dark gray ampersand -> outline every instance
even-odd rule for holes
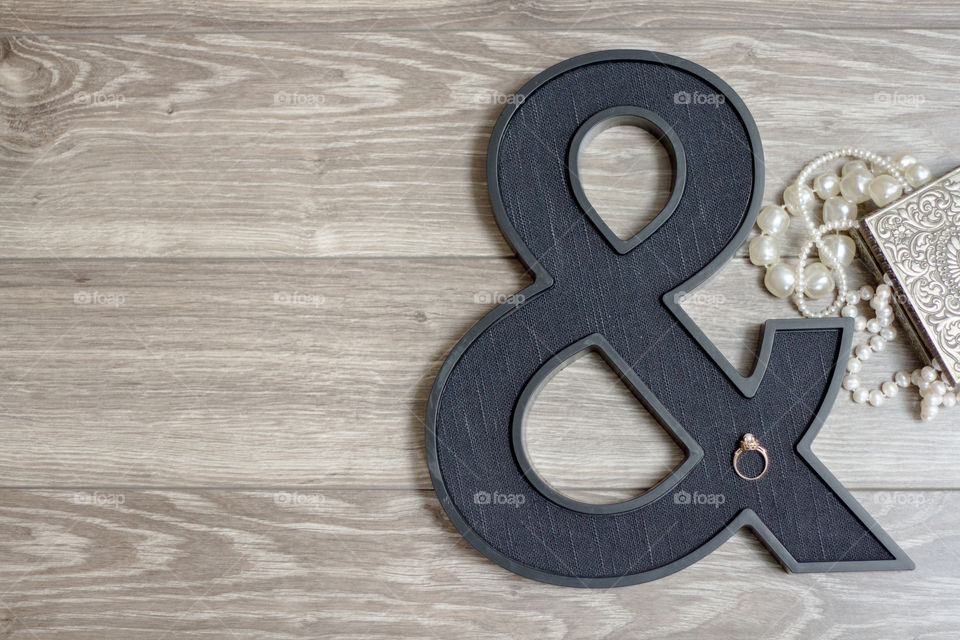
[[[488,558],[521,575],[560,585],[598,587],[634,584],[662,577],[698,561],[744,526],[752,528],[788,570],[802,572],[913,568],[912,562],[809,450],[836,395],[853,330],[849,319],[767,321],[753,374],[742,377],[684,312],[677,301],[719,269],[744,241],[756,218],[763,186],[762,152],[757,128],[741,99],[713,73],[681,58],[644,51],[605,51],[573,58],[541,73],[520,90],[500,116],[490,142],[487,170],[492,205],[501,230],[535,276],[535,283],[487,315],[457,344],[438,374],[427,408],[426,441],[430,472],[440,502],[459,531]],[[556,492],[532,469],[523,444],[524,416],[537,392],[557,370],[591,348],[603,356],[686,453],[685,461],[666,479],[636,499],[608,506],[579,503]],[[627,123],[642,126],[657,136],[670,153],[674,169],[673,192],[666,206],[640,233],[626,241],[616,236],[598,216],[584,194],[578,175],[579,148],[605,127]],[[733,471],[732,455],[745,432],[754,433],[770,454],[770,470],[757,482],[746,482]],[[746,474],[756,474],[756,461],[747,457]]]

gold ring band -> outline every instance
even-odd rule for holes
[[[763,477],[768,470],[769,466],[769,458],[767,450],[761,446],[755,436],[750,433],[748,433],[743,436],[738,449],[734,452],[733,461],[733,466],[735,471],[740,478],[749,481],[755,481]],[[741,454],[748,451],[753,451],[757,452],[762,456],[764,463],[763,469],[757,476],[751,477],[745,475],[738,469],[738,464]]]

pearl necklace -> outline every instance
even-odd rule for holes
[[[895,396],[900,388],[916,386],[921,397],[920,414],[924,421],[932,420],[942,407],[954,407],[958,402],[958,392],[945,381],[939,361],[913,371],[899,371],[877,388],[869,389],[860,382],[863,363],[897,336],[891,303],[893,291],[887,278],[875,287],[866,285],[855,290],[849,289],[845,268],[853,262],[857,247],[847,232],[856,225],[858,206],[871,202],[881,208],[930,180],[931,172],[927,166],[907,153],[889,157],[855,148],[843,148],[821,155],[805,166],[795,181],[783,191],[783,205],[768,205],[760,211],[756,222],[761,233],[748,244],[751,263],[766,268],[764,283],[770,293],[780,299],[792,295],[797,309],[803,317],[818,318],[836,315],[853,318],[856,331],[871,334],[857,346],[847,364],[843,385],[856,403],[879,406],[888,398]],[[807,238],[801,248],[796,270],[780,260],[780,238],[790,225],[791,216],[800,218],[806,226]],[[829,305],[818,311],[811,310],[806,298],[817,299],[828,295],[835,289],[837,294]],[[827,165],[846,158],[839,176],[831,171],[819,173],[808,187],[812,177]],[[872,319],[862,315],[857,305],[867,301],[875,313]],[[821,201],[822,223],[818,225],[813,218],[814,206]],[[820,261],[809,258],[815,247]]]

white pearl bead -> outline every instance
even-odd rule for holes
[[[757,219],[757,225],[766,235],[775,236],[782,234],[788,227],[790,223],[790,217],[783,207],[772,205],[768,205],[761,210]]]
[[[931,388],[935,394],[941,397],[947,393],[947,388],[945,384],[941,381],[938,380],[931,383]]]
[[[846,174],[841,180],[841,193],[843,197],[852,202],[858,204],[870,200],[869,185],[873,178],[872,174],[866,171],[853,171]]]
[[[790,214],[795,215],[800,215],[806,209],[810,209],[813,205],[815,201],[815,195],[808,187],[795,183],[787,187],[783,192],[783,199],[785,207]]]
[[[749,256],[752,263],[758,266],[765,266],[774,264],[778,262],[780,258],[780,251],[779,244],[775,238],[767,235],[761,235],[754,238],[749,245]]]
[[[847,296],[846,294],[845,300],[848,305],[856,305],[860,300],[859,293],[856,291],[848,291]]]
[[[871,300],[874,294],[873,288],[868,285],[865,285],[860,287],[858,291],[862,300],[867,301]]]
[[[781,262],[768,267],[764,280],[764,283],[768,291],[773,295],[779,298],[784,298],[792,294],[794,290],[796,282],[796,276],[793,268]]]
[[[881,405],[884,400],[884,396],[882,392],[878,389],[874,389],[869,392],[869,401],[872,406],[876,407]]]
[[[823,221],[828,224],[836,224],[851,223],[856,219],[857,213],[857,205],[842,197],[833,196],[826,199],[822,208]]]
[[[902,370],[895,373],[894,380],[898,387],[904,388],[909,387],[911,383],[910,372]]]
[[[904,176],[909,184],[915,188],[920,186],[927,182],[931,176],[931,171],[923,162],[916,162],[908,167],[904,172]]]
[[[876,297],[887,300],[892,296],[893,290],[888,284],[881,284],[876,287],[875,293]]]
[[[941,395],[935,394],[928,394],[923,397],[921,404],[922,407],[937,407],[941,405],[943,399]]]
[[[843,388],[847,390],[852,391],[860,387],[860,381],[858,377],[854,374],[849,374],[844,377],[842,382]]]
[[[841,310],[841,316],[846,317],[854,318],[858,316],[859,312],[856,306],[850,304],[846,304]]]
[[[893,397],[897,394],[898,390],[898,386],[894,382],[890,381],[885,381],[881,386],[881,390],[883,394],[887,397]]]
[[[934,382],[937,378],[937,371],[930,366],[924,366],[920,371],[920,375],[922,380],[930,383]]]
[[[896,330],[891,327],[886,327],[881,330],[879,335],[881,335],[885,340],[890,341],[894,340],[897,334]]]
[[[850,265],[854,259],[856,251],[856,247],[853,239],[844,234],[832,234],[825,237],[821,240],[820,245],[826,251],[819,251],[821,261],[827,266],[834,269],[838,264],[842,266]],[[833,254],[837,259],[831,258],[828,254]]]
[[[869,360],[872,356],[873,351],[868,344],[863,344],[856,347],[855,354],[857,358],[863,361]]]
[[[866,325],[866,329],[871,333],[877,334],[881,329],[879,322],[875,319],[870,319]]]
[[[829,294],[834,288],[835,284],[832,275],[825,265],[819,262],[813,262],[804,268],[804,280],[805,282],[804,293],[808,296],[815,299],[823,297]]]
[[[886,341],[880,335],[875,335],[870,339],[869,344],[873,350],[879,352],[885,350],[886,346]]]
[[[839,188],[840,178],[836,175],[832,173],[825,173],[818,176],[814,181],[814,189],[817,195],[823,200],[836,196],[839,192]]]
[[[857,373],[861,371],[862,367],[862,362],[858,359],[854,357],[849,359],[846,366],[846,370],[851,373]]]
[[[853,391],[852,397],[855,402],[859,404],[863,404],[867,402],[869,398],[869,391],[866,387],[861,387]]]
[[[891,162],[900,169],[903,170],[907,169],[910,165],[915,164],[918,160],[913,156],[907,153],[901,153],[895,155],[891,158]]]
[[[921,406],[921,419],[926,422],[932,421],[935,418],[939,411],[939,407],[934,406],[930,407]]]
[[[948,392],[943,395],[942,402],[942,406],[949,408],[954,407],[957,403],[957,398],[955,394]]]
[[[915,369],[911,374],[911,381],[914,386],[918,386],[923,382],[924,382],[923,378],[921,374],[921,369]]]
[[[845,177],[845,176],[854,171],[868,171],[867,165],[864,161],[860,160],[850,160],[844,164],[841,170],[841,176]]]
[[[855,331],[861,332],[865,330],[867,322],[867,320],[864,316],[860,315],[854,319],[854,323]]]
[[[871,198],[878,207],[882,207],[894,201],[902,195],[902,186],[897,180],[890,176],[886,175],[881,175],[874,178],[870,183],[868,189]]]

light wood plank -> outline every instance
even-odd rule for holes
[[[898,31],[887,34],[833,29],[826,31],[683,32],[683,37],[657,32],[402,32],[91,35],[83,37],[24,37],[9,40],[0,67],[0,207],[0,257],[485,256],[511,255],[496,226],[487,201],[484,168],[487,138],[504,99],[539,70],[570,56],[592,50],[620,47],[663,49],[704,64],[726,79],[745,99],[758,122],[766,150],[769,196],[776,196],[807,160],[841,144],[919,153],[940,173],[957,164],[960,132],[953,124],[960,88],[951,80],[960,60],[960,31]]]
[[[623,239],[628,239],[640,231],[659,213],[669,200],[672,188],[673,171],[667,149],[651,134],[638,126],[620,125],[604,130],[580,150],[579,158],[579,176],[587,198],[613,232]]]
[[[544,481],[555,487],[567,487],[560,492],[571,498],[587,502],[611,503],[629,500],[643,493],[642,489],[653,487],[684,461],[683,451],[598,354],[588,353],[561,371],[538,393],[525,421],[524,440],[530,462]],[[623,488],[610,488],[599,495],[590,479],[580,467],[585,462],[596,468],[615,469],[620,478],[618,485]]]
[[[292,30],[354,30],[358,31],[397,30],[438,31],[454,29],[543,29],[588,30],[734,29],[797,28],[823,29],[852,25],[851,16],[856,16],[855,26],[864,29],[882,27],[955,27],[960,25],[950,2],[925,0],[904,4],[848,0],[798,3],[782,1],[739,0],[720,4],[702,0],[685,0],[668,4],[619,0],[597,4],[582,0],[546,3],[530,1],[413,1],[401,5],[375,4],[354,0],[305,4],[289,0],[247,2],[240,0],[219,0],[201,3],[189,0],[173,0],[160,4],[139,0],[127,2],[75,1],[65,5],[51,0],[21,0],[0,14],[0,33],[21,34],[35,32],[79,33],[164,31],[162,32]]]
[[[917,572],[787,575],[753,537],[743,532],[696,566],[650,585],[602,591],[560,589],[521,579],[484,559],[453,529],[430,488],[423,451],[423,410],[434,374],[455,340],[495,304],[530,282],[497,229],[487,201],[484,168],[487,137],[504,100],[535,72],[571,55],[604,48],[652,48],[688,57],[717,71],[746,99],[761,129],[768,161],[768,201],[816,154],[841,144],[919,153],[940,173],[958,164],[955,72],[960,55],[960,13],[943,0],[904,4],[843,0],[827,3],[681,0],[673,3],[438,0],[389,5],[353,0],[338,2],[22,0],[0,6],[0,420],[0,637],[7,638],[610,638],[951,638],[959,627],[960,440],[953,411],[928,424],[917,422],[917,399],[903,393],[878,412],[841,398],[814,449],[917,563]],[[544,391],[530,430],[537,468],[567,494],[599,503],[637,495],[673,465],[667,438],[598,363],[587,358],[571,366]],[[790,304],[767,297],[742,255],[688,301],[687,309],[739,369],[749,370],[763,319],[795,316]],[[612,199],[607,219],[626,228],[653,185],[624,183],[624,139],[599,145],[596,180]],[[917,360],[902,342],[867,365],[870,383]]]
[[[954,492],[860,492],[855,495],[917,562],[915,572],[786,574],[753,536],[742,531],[702,562],[653,584],[606,590],[580,590],[543,585],[506,572],[474,551],[452,527],[431,492],[363,491],[145,492],[106,490],[98,491],[0,491],[0,564],[3,636],[14,640],[200,637],[282,639],[328,637],[399,638],[676,638],[680,637],[781,639],[834,638],[948,638],[960,624],[960,561],[955,550],[960,541],[960,496]]]
[[[330,487],[429,487],[423,450],[423,417],[427,394],[440,363],[455,341],[494,305],[489,301],[515,293],[529,281],[513,259],[345,260],[246,261],[7,261],[0,263],[0,324],[5,338],[0,355],[0,411],[6,443],[0,454],[0,486],[246,486],[315,484]],[[950,411],[929,424],[917,421],[917,399],[905,392],[877,412],[841,398],[814,447],[834,473],[853,488],[960,488],[960,432]],[[547,474],[561,473],[572,488],[641,490],[624,470],[644,457],[659,435],[628,422],[604,422],[599,406],[624,407],[623,391],[587,382],[591,370],[573,368],[550,393],[584,402],[544,404],[542,416],[559,447],[541,458]],[[773,317],[793,317],[791,307],[753,287],[760,270],[737,259],[688,302],[688,310],[725,353],[742,368],[750,368],[761,321]],[[870,362],[864,379],[880,381],[897,368],[917,363],[905,343],[901,341]],[[600,427],[621,445],[606,460],[581,454]],[[922,452],[909,448],[906,442],[923,442]]]

